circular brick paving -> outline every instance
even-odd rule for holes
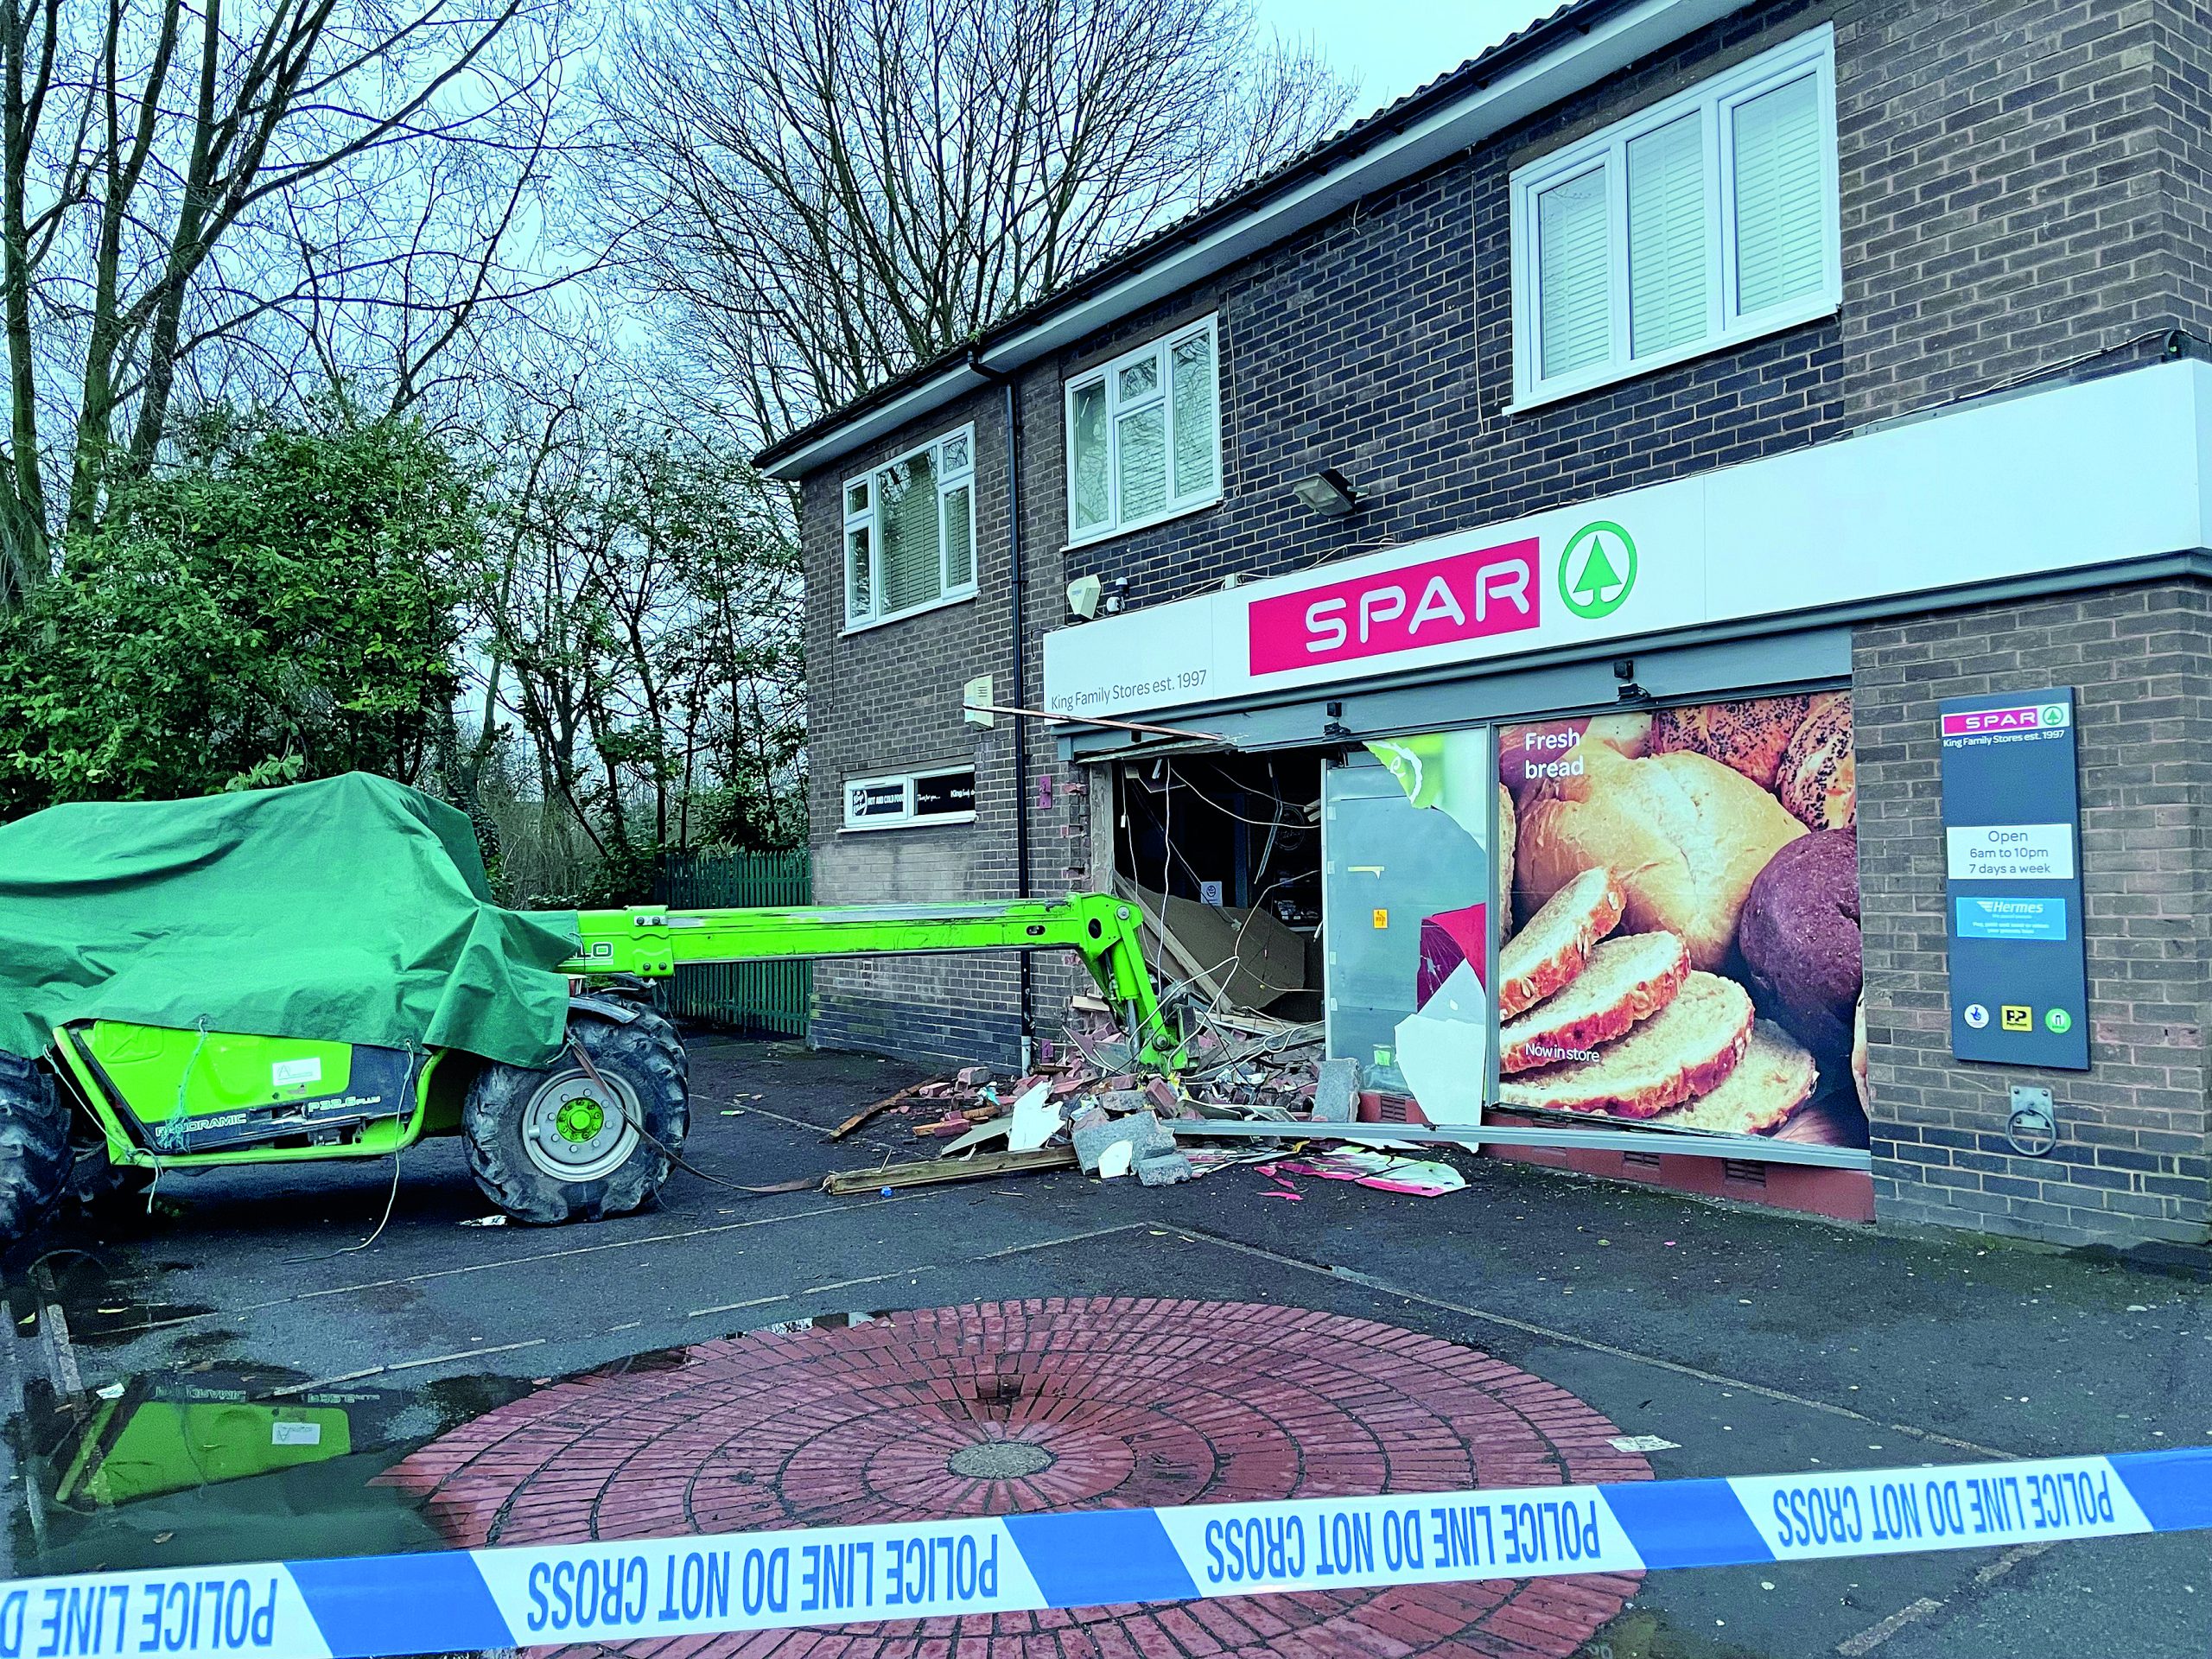
[[[523,1544],[1000,1514],[1059,1508],[1143,1506],[1648,1478],[1647,1463],[1606,1443],[1619,1430],[1570,1394],[1483,1353],[1382,1324],[1272,1305],[1058,1299],[903,1313],[850,1326],[706,1342],[651,1369],[611,1369],[544,1389],[431,1441],[381,1478],[417,1495],[456,1544]],[[1633,1577],[1591,1575],[1520,1582],[1375,1589],[691,1639],[686,1656],[801,1655],[817,1646],[844,1659],[962,1655],[982,1659],[1166,1659],[1184,1654],[1401,1659],[1408,1655],[1570,1656],[1623,1608]]]

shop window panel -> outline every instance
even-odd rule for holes
[[[1328,1052],[1357,1058],[1370,1086],[1397,1091],[1407,1085],[1395,1063],[1395,1027],[1417,1007],[1423,919],[1485,902],[1491,880],[1487,856],[1478,840],[1444,811],[1414,806],[1397,780],[1380,764],[1358,760],[1325,771],[1324,907],[1327,958]]]

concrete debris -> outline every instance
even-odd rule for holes
[[[1140,1159],[1135,1165],[1135,1171],[1141,1185],[1148,1187],[1169,1185],[1195,1179],[1196,1171],[1190,1159],[1180,1151],[1172,1151]]]
[[[1325,1060],[1319,1067],[1312,1116],[1314,1122],[1350,1122],[1356,1121],[1358,1088],[1357,1063],[1350,1058],[1339,1058]]]
[[[1325,1058],[1322,1027],[1287,1022],[1245,1010],[1223,1011],[1186,996],[1171,1010],[1170,1020],[1182,1035],[1181,1063],[1172,1070],[1141,1058],[1140,1047],[1096,998],[1074,998],[1064,1038],[1038,1042],[1027,1071],[975,1065],[903,1090],[840,1125],[835,1139],[879,1119],[904,1120],[912,1137],[946,1142],[938,1158],[948,1163],[994,1162],[1001,1173],[1060,1166],[1008,1157],[1031,1149],[1058,1150],[1087,1174],[1109,1179],[1133,1172],[1147,1187],[1178,1184],[1223,1169],[1274,1158],[1327,1138],[1326,1127],[1375,1116],[1375,1097],[1363,1094],[1357,1060]],[[1284,1133],[1222,1148],[1177,1143],[1179,1135],[1204,1138],[1210,1124],[1224,1122],[1279,1123]],[[1153,1046],[1166,1049],[1171,1035],[1154,1034]],[[984,1153],[985,1144],[1005,1144],[1007,1153]]]

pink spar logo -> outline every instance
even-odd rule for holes
[[[2069,710],[2063,702],[1948,714],[1941,717],[1940,734],[1945,738],[2063,728],[2069,723]]]
[[[1250,672],[1256,676],[1534,629],[1540,619],[1539,542],[1531,538],[1254,601],[1247,610]]]

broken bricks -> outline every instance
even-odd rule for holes
[[[1134,1159],[1140,1163],[1146,1158],[1176,1152],[1176,1141],[1154,1113],[1145,1111],[1116,1117],[1098,1108],[1081,1113],[1072,1124],[1071,1139],[1080,1167],[1087,1173],[1096,1173],[1101,1158],[1111,1146],[1126,1141],[1131,1145]]]

